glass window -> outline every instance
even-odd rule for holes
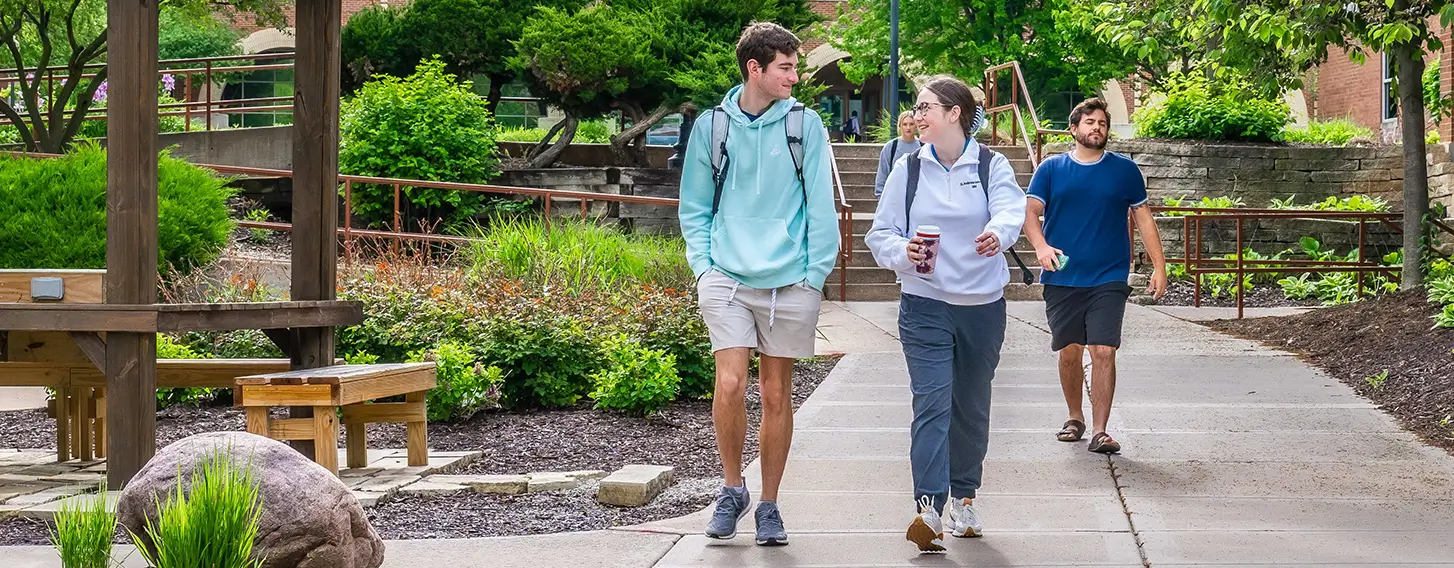
[[[1396,119],[1398,115],[1397,106],[1397,94],[1394,89],[1393,67],[1390,56],[1387,52],[1382,55],[1382,96],[1383,120],[1392,120]]]

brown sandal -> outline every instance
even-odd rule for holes
[[[1085,431],[1085,424],[1078,420],[1071,419],[1066,421],[1057,435],[1057,439],[1063,442],[1075,442],[1081,440]]]
[[[1114,454],[1119,452],[1121,448],[1120,444],[1113,439],[1106,432],[1101,432],[1092,437],[1088,446],[1088,451],[1105,454]]]

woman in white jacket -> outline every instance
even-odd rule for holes
[[[984,529],[973,501],[981,482],[982,466],[988,443],[991,387],[1006,330],[1006,309],[1003,293],[1010,271],[1002,253],[1018,240],[1026,209],[1025,193],[1016,183],[1015,173],[1006,157],[982,147],[971,137],[983,114],[969,87],[955,78],[936,78],[921,89],[914,110],[924,148],[903,157],[891,172],[866,241],[879,265],[895,270],[903,280],[899,321],[901,339],[909,370],[914,409],[910,453],[918,512],[905,535],[925,552],[944,551],[940,513],[948,501],[948,526],[953,537],[978,537]],[[910,169],[919,170],[913,200],[907,199]],[[937,252],[921,236],[939,233]]]

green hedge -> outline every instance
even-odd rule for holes
[[[73,153],[51,160],[0,156],[0,257],[0,268],[103,269],[106,263],[106,151],[93,145],[80,145]],[[159,225],[158,232],[159,266],[163,271],[169,265],[185,270],[214,261],[226,243],[233,228],[226,202],[233,192],[224,180],[209,172],[163,153],[160,158],[158,196]]]
[[[1201,74],[1172,76],[1160,91],[1166,97],[1164,101],[1137,110],[1133,119],[1137,126],[1137,137],[1149,138],[1186,139],[1268,142],[1277,140],[1291,117],[1290,108],[1281,100],[1268,100],[1257,96],[1245,82],[1232,79],[1213,83]]]

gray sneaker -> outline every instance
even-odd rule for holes
[[[738,522],[746,516],[750,510],[751,500],[749,493],[744,483],[744,487],[729,487],[723,486],[719,491],[716,501],[716,506],[711,519],[705,532],[705,536],[716,539],[733,539],[736,535]]]
[[[760,546],[783,546],[788,544],[788,540],[778,506],[772,502],[763,502],[758,505],[755,513],[756,527],[756,544]]]

